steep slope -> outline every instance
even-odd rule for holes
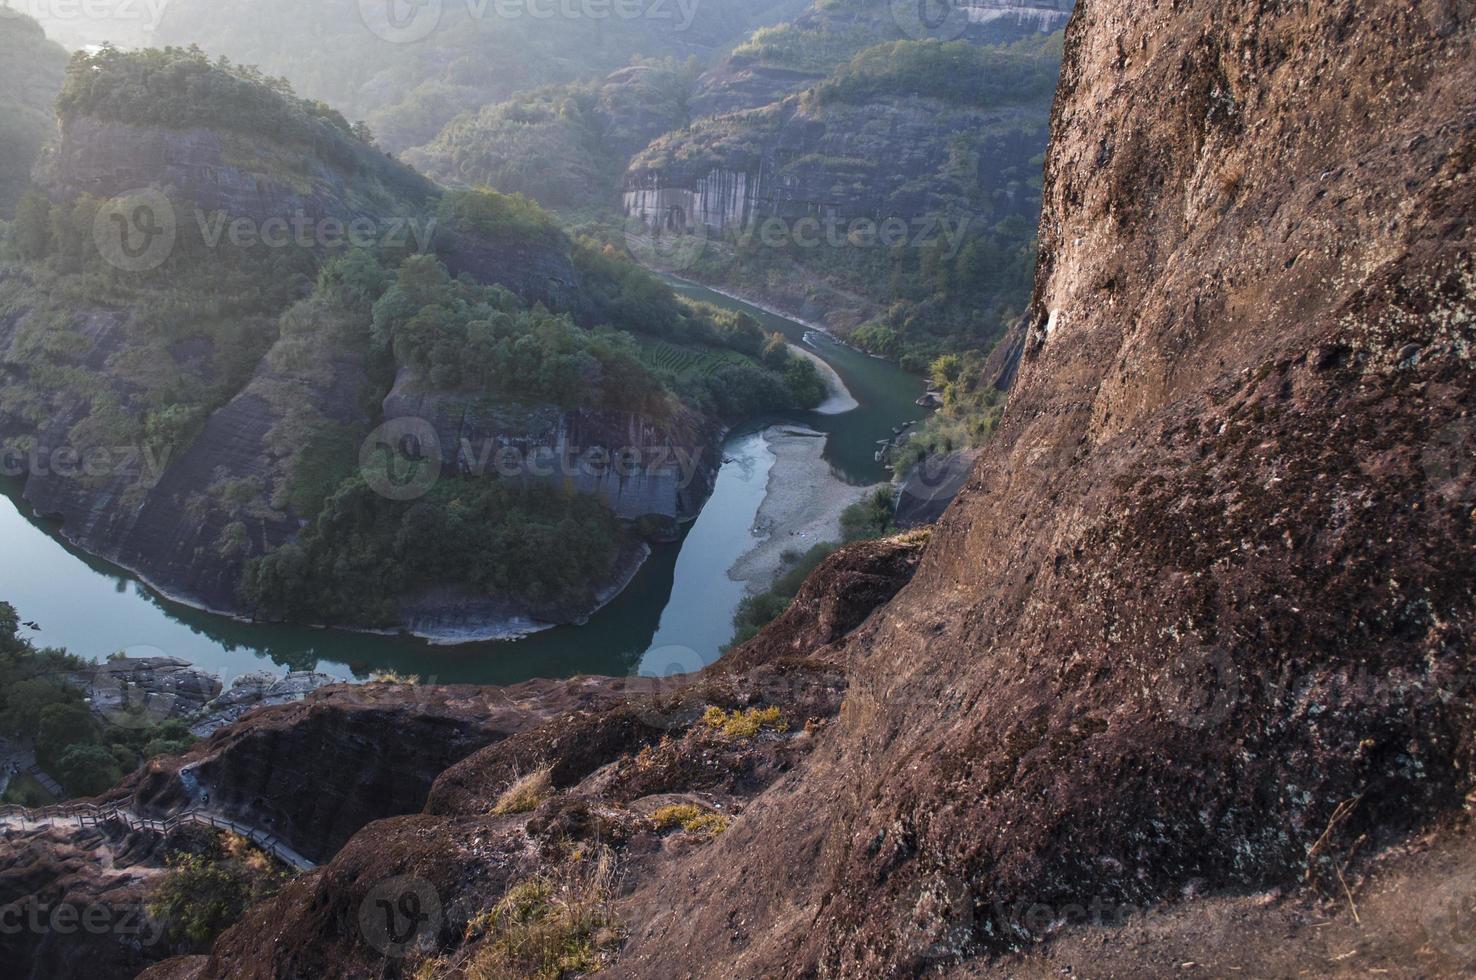
[[[9,10],[0,20],[0,220],[12,218],[17,203],[29,185],[31,170],[51,129],[52,114],[51,105],[60,91],[67,57],[64,49],[47,39],[41,28],[33,19]]]
[[[623,849],[627,879],[613,911],[630,932],[609,973],[624,976],[840,976],[985,975],[998,955],[1065,932],[1069,948],[1153,975],[1184,968],[1165,951],[1238,940],[1193,930],[1192,915],[1243,916],[1245,905],[1202,895],[1269,888],[1328,895],[1338,935],[1370,936],[1346,910],[1374,856],[1460,826],[1473,784],[1473,474],[1470,419],[1476,303],[1471,224],[1476,197],[1474,11],[1438,0],[1366,4],[1358,17],[1322,6],[1214,0],[1087,0],[1072,25],[1055,119],[1032,332],[1003,427],[933,537],[911,582],[886,603],[888,547],[842,553],[817,572],[789,616],[690,685],[604,711],[577,712],[475,754],[439,779],[423,816],[368,826],[327,867],[250,916],[190,976],[420,975],[499,960],[510,935],[491,911],[508,889],[603,844]],[[1292,963],[1298,971],[1354,972],[1406,949],[1421,975],[1466,975],[1472,965],[1462,865],[1437,858],[1419,896],[1431,914],[1397,924],[1401,941],[1323,958],[1309,926],[1288,949],[1320,958]],[[352,920],[379,885],[408,873],[424,877],[448,913],[392,957]],[[675,798],[738,815],[721,835],[653,836],[647,807]],[[529,815],[487,813],[518,775],[548,765],[552,795]],[[1088,907],[1122,919],[1153,905],[1170,913],[1157,928],[1070,936]],[[731,710],[778,707],[776,730],[730,728]],[[1286,941],[1275,914],[1256,914],[1259,943]],[[1004,976],[1041,972],[1027,960],[1001,964]]]
[[[1033,332],[1004,426],[940,528],[914,583],[836,654],[850,664],[851,686],[840,720],[802,774],[706,853],[653,882],[628,908],[644,930],[621,965],[651,976],[689,968],[694,952],[721,949],[728,968],[743,974],[895,975],[1047,935],[1056,916],[992,927],[991,907],[1152,904],[1180,891],[1315,879],[1337,889],[1332,863],[1458,812],[1472,785],[1472,313],[1471,223],[1476,194],[1471,7],[1440,2],[1366,4],[1354,12],[1302,4],[1087,0],[1072,25],[1053,131]],[[741,861],[754,888],[731,889],[720,871]],[[680,880],[682,914],[663,915]]]

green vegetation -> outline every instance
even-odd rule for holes
[[[686,57],[694,52],[706,61],[740,40],[756,27],[789,17],[805,6],[806,0],[706,0],[696,5],[651,7],[650,16],[502,17],[491,7],[446,4],[434,33],[415,44],[390,44],[367,29],[358,14],[335,5],[306,5],[288,0],[260,0],[245,7],[223,7],[212,0],[174,0],[161,24],[157,43],[198,44],[213,53],[229,53],[233,58],[291,78],[296,89],[368,120],[387,148],[396,152],[428,143],[457,116],[512,99],[529,90],[599,78],[630,64],[634,58]]]
[[[194,952],[207,952],[218,935],[237,922],[248,908],[271,897],[287,882],[288,876],[277,868],[271,859],[244,839],[232,834],[218,836],[211,834],[200,847],[199,852],[179,851],[168,858],[169,869],[149,899],[147,906],[150,915],[161,923],[172,940]]]
[[[1004,45],[983,46],[961,41],[903,41],[866,48],[813,89],[813,96],[822,102],[864,103],[874,99],[912,96],[933,98],[961,105],[991,108],[1008,105],[1048,103],[1054,94],[1063,53],[1063,36],[1058,33]]]
[[[352,172],[363,158],[362,149],[373,141],[366,127],[350,125],[341,114],[324,103],[296,98],[287,80],[268,77],[254,67],[233,65],[223,57],[213,61],[197,47],[153,49],[125,53],[106,45],[95,53],[77,52],[67,67],[65,83],[56,106],[61,117],[83,116],[135,125],[180,129],[203,128],[236,132],[301,148]]]
[[[879,487],[872,495],[846,508],[841,517],[841,524],[844,541],[848,543],[855,541],[882,538],[897,531],[893,521],[895,509],[891,486]]]
[[[588,331],[576,326],[568,316],[556,316],[540,308],[529,310],[505,288],[452,280],[434,255],[407,258],[393,284],[373,306],[373,337],[378,350],[392,350],[398,363],[411,365],[431,387],[442,391],[469,388],[494,392],[497,397],[560,405],[661,412],[665,396],[657,377],[642,365],[632,339],[614,331]]]
[[[392,501],[373,490],[356,473],[325,501],[322,511],[297,540],[248,563],[242,585],[243,598],[261,615],[302,621],[387,626],[399,623],[398,600],[418,591],[453,582],[477,594],[557,607],[591,602],[596,588],[608,580],[627,533],[607,508],[593,497],[541,487],[522,487],[507,481],[442,479],[428,495],[412,502]]]
[[[686,124],[689,116],[687,102],[700,70],[694,58],[682,63],[667,61],[641,61],[603,82],[545,87],[455,118],[432,142],[405,153],[406,161],[450,186],[490,187],[504,193],[522,194],[552,208],[604,206],[615,196],[630,156],[662,133]]]
[[[142,720],[123,728],[101,722],[88,707],[82,687],[94,665],[55,648],[37,649],[30,641],[19,636],[19,618],[13,606],[0,601],[0,734],[33,741],[38,763],[61,783],[69,796],[93,796],[109,789],[150,757],[183,752],[194,740],[180,720],[155,725]],[[17,792],[27,792],[23,784]]]
[[[943,405],[913,431],[896,464],[898,472],[904,474],[928,456],[981,447],[990,440],[1004,410],[1007,395],[983,380],[985,356],[977,351],[969,351],[959,355],[944,355],[931,365],[930,377],[942,395]]]
[[[34,809],[51,805],[60,802],[35,779],[25,772],[11,777],[4,794],[0,798],[0,803],[16,805]]]
[[[19,201],[30,186],[32,168],[54,124],[51,106],[61,88],[68,56],[61,47],[48,40],[39,24],[14,9],[0,17],[0,221],[11,218]]]

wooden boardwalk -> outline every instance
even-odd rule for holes
[[[283,862],[301,871],[313,869],[317,864],[294,850],[274,835],[202,809],[185,810],[163,819],[145,818],[115,803],[100,807],[89,804],[63,804],[55,806],[33,809],[10,805],[0,806],[0,834],[33,831],[51,827],[84,828],[116,823],[134,831],[144,831],[165,835],[183,826],[192,825],[233,832],[248,839]]]

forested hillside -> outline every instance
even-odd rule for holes
[[[61,97],[57,147],[0,248],[0,441],[17,450],[62,447],[81,455],[129,448],[151,465],[146,474],[105,467],[80,473],[29,465],[24,496],[77,544],[142,573],[167,592],[211,608],[350,625],[405,625],[450,603],[464,619],[566,621],[584,615],[641,562],[644,538],[668,536],[703,503],[715,460],[707,448],[724,419],[775,408],[818,404],[827,393],[814,368],[745,318],[683,302],[618,250],[571,238],[536,203],[488,191],[445,192],[381,152],[364,131],[321,102],[298,98],[287,84],[187,49],[125,53],[109,49],[73,59]],[[702,463],[695,471],[606,480],[601,470],[561,473],[472,471],[461,450],[515,443],[524,452],[681,446]],[[375,427],[409,417],[426,420],[444,478],[408,499],[371,484],[361,448]]]
[[[62,48],[48,40],[41,28],[34,20],[16,12],[0,16],[0,219],[9,219],[29,184],[31,171],[44,142],[53,129],[52,104],[61,88],[67,57]]]
[[[419,6],[405,25],[397,27],[384,19],[385,6],[338,0],[306,4],[285,0],[259,0],[225,5],[209,0],[175,0],[166,8],[155,43],[198,44],[212,55],[223,55],[290,79],[299,92],[337,106],[352,119],[365,119],[387,149],[395,151],[430,142],[453,117],[543,86],[598,79],[640,57],[712,60],[761,25],[778,22],[802,9],[804,0],[703,0],[699,3],[649,2],[638,5],[574,4],[567,13],[550,4],[430,3]],[[546,6],[558,15],[539,14]]]

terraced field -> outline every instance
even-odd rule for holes
[[[686,347],[655,340],[644,340],[640,346],[640,355],[642,362],[652,369],[662,372],[668,372],[678,377],[691,376],[709,377],[726,364],[745,364],[749,359],[734,351],[711,348]]]

